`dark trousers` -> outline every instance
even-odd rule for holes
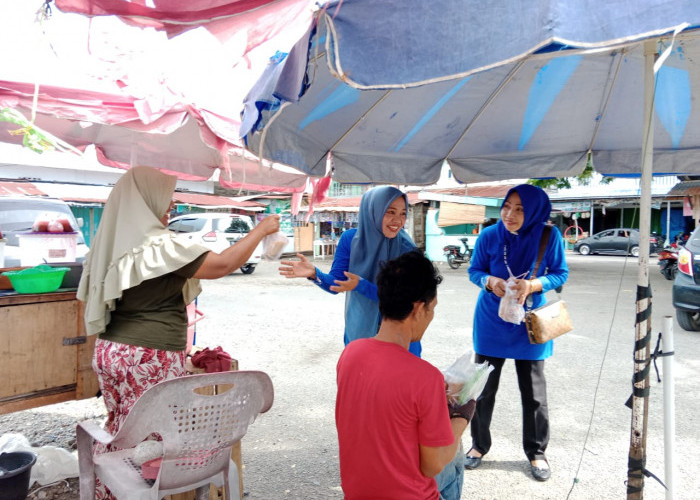
[[[515,360],[515,365],[521,397],[522,413],[523,448],[528,460],[544,459],[549,439],[549,425],[545,377],[544,372],[544,360]],[[470,426],[472,438],[472,448],[485,455],[490,449],[492,442],[490,431],[490,426],[502,369],[505,359],[486,356],[475,354],[475,362],[480,363],[486,361],[494,367],[483,391],[478,399],[474,416]]]

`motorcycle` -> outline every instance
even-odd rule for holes
[[[668,280],[674,280],[678,267],[678,245],[673,242],[670,246],[665,248],[658,253],[658,265],[660,266],[660,270],[663,276]]]
[[[460,240],[466,249],[462,253],[461,247],[457,245],[448,245],[443,248],[449,266],[453,269],[458,269],[462,264],[466,264],[470,263],[471,251],[469,247],[467,238],[461,238]]]

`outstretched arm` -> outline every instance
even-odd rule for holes
[[[193,277],[201,279],[215,279],[228,275],[246,263],[261,240],[266,236],[279,231],[279,215],[271,215],[264,219],[256,226],[243,238],[219,254],[212,251],[208,252],[206,258]]]

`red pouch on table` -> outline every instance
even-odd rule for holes
[[[216,348],[212,349],[206,348],[198,352],[192,356],[192,363],[195,367],[204,369],[206,373],[230,371],[231,367],[231,356],[227,353],[218,345]]]

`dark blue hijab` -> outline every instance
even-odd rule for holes
[[[507,250],[507,262],[513,274],[517,276],[530,271],[534,266],[542,233],[551,212],[551,203],[546,193],[541,188],[527,184],[522,184],[508,190],[505,200],[515,191],[520,197],[524,213],[524,219],[523,224],[516,234],[510,233],[500,219],[497,224],[498,233]]]

